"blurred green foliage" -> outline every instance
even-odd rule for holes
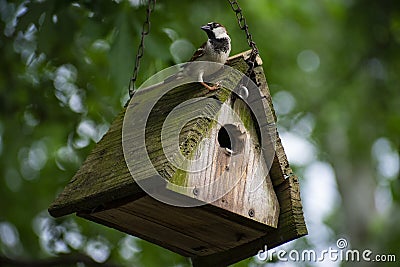
[[[140,0],[76,1],[56,0],[30,1],[0,1],[0,255],[34,262],[43,259],[86,254],[96,261],[125,266],[190,266],[187,259],[144,241],[72,216],[54,220],[47,213],[47,207],[70,179],[128,99],[127,88],[145,14],[145,2]],[[344,0],[263,1],[249,0],[240,2],[264,62],[264,68],[277,109],[279,130],[312,147],[310,161],[293,160],[293,166],[305,185],[302,195],[307,200],[319,194],[334,194],[332,201],[319,208],[329,211],[317,218],[312,201],[304,201],[306,218],[311,236],[290,244],[291,248],[305,249],[320,248],[321,244],[333,244],[338,237],[345,236],[353,247],[374,249],[376,253],[396,254],[400,261],[400,195],[399,160],[400,138],[400,1]],[[227,2],[214,0],[192,1],[159,1],[153,14],[151,32],[145,41],[146,47],[137,85],[158,71],[190,57],[191,52],[203,42],[206,37],[198,27],[210,21],[219,21],[227,27],[232,38],[234,54],[248,49],[244,33],[238,28],[235,16]],[[333,184],[317,184],[312,178],[311,165],[316,162],[333,173]],[[254,259],[248,259],[234,266],[256,266],[263,264]],[[329,232],[315,239],[323,229]]]

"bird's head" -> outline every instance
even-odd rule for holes
[[[227,31],[225,27],[219,23],[215,22],[211,22],[201,27],[201,29],[205,31],[210,39],[212,39],[229,38]]]

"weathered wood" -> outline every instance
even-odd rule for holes
[[[112,227],[124,231],[151,241],[186,256],[207,255],[224,251],[228,248],[232,248],[240,244],[245,244],[261,236],[265,230],[265,227],[254,227],[239,223],[238,220],[228,215],[228,217],[221,216],[209,207],[202,206],[198,207],[176,207],[157,201],[147,196],[136,201],[128,203],[117,208],[105,210],[89,214],[79,214],[94,221],[102,220],[112,224]]]
[[[249,121],[250,113],[245,104],[237,98],[233,104],[229,99],[218,113],[216,120],[217,122],[206,137],[209,138],[207,142],[204,146],[195,149],[193,157],[201,159],[188,167],[189,169],[183,182],[182,177],[180,182],[185,184],[186,194],[207,203],[211,203],[216,206],[223,208],[273,227],[277,226],[279,214],[279,205],[269,177],[268,170],[259,148],[258,137],[253,123],[248,122],[246,126],[242,123],[242,118],[246,116]],[[232,148],[235,154],[233,155],[226,153],[226,148],[222,147],[218,142],[218,134],[224,126],[232,128],[230,139],[242,144]],[[201,157],[201,155],[207,155],[207,157]],[[201,171],[194,171],[201,169]]]
[[[278,228],[266,230],[263,235],[263,236],[246,244],[239,245],[231,249],[221,252],[206,256],[198,256],[192,257],[192,262],[194,267],[219,266],[226,266],[255,255],[258,251],[263,250],[266,248],[271,249],[282,244],[305,235],[307,235],[307,231],[303,215],[298,181],[297,176],[292,175],[279,185],[276,192],[280,203],[281,211],[279,219]],[[290,173],[291,169],[286,169],[286,173]]]
[[[53,216],[57,217],[83,210],[93,210],[117,199],[121,199],[144,193],[141,189],[133,180],[126,165],[122,151],[121,139],[122,135],[122,124],[124,112],[121,112],[114,121],[109,130],[98,143],[69,183],[52,204],[49,208],[49,213]]]
[[[142,179],[150,181],[154,178],[148,167],[133,161],[125,162],[122,144],[122,129],[124,118],[127,119],[124,109],[117,117],[106,134],[95,147],[82,166],[63,191],[49,208],[50,214],[57,217],[75,212],[80,216],[142,238],[186,256],[192,257],[195,266],[224,266],[253,255],[266,245],[270,248],[307,234],[302,211],[297,178],[292,173],[278,134],[273,126],[276,120],[268,87],[262,68],[262,59],[258,58],[254,79],[261,92],[261,100],[249,95],[249,101],[253,110],[266,112],[266,117],[256,123],[246,104],[223,89],[211,92],[194,83],[179,87],[167,93],[154,107],[147,121],[145,146],[152,164],[166,181],[158,184],[159,189],[171,192],[171,197],[212,202],[203,206],[187,208],[175,207],[152,199],[140,188],[132,177],[127,165],[139,173]],[[219,106],[209,106],[207,112],[214,115],[219,124],[203,118],[191,121],[184,126],[179,136],[180,151],[188,158],[194,159],[204,153],[212,156],[202,164],[218,162],[210,167],[205,173],[196,175],[181,172],[170,163],[163,150],[160,137],[162,125],[168,114],[182,102],[199,97],[219,100],[229,106],[238,114],[242,125],[231,111],[225,111]],[[240,133],[246,133],[240,139],[240,157],[226,154],[223,147],[218,145],[218,133],[223,125],[231,125]],[[249,51],[230,58],[229,64],[245,73],[248,68],[246,61]],[[217,182],[218,187],[194,192],[193,188],[201,188],[207,180],[214,179],[223,173],[227,174],[224,179]],[[225,184],[232,180],[240,184],[221,197],[210,201],[214,194],[219,193]],[[139,100],[136,115],[141,116],[140,101],[144,101],[153,92],[150,87],[136,93]],[[125,137],[128,142],[137,139],[140,133],[132,130]],[[187,191],[177,191],[173,184],[189,187]],[[133,155],[144,147],[133,147],[129,152]],[[204,138],[209,138],[207,143],[200,145]],[[269,159],[260,163],[259,158]],[[255,188],[253,182],[260,186]],[[262,134],[267,137],[260,139]],[[237,176],[244,174],[243,178]]]

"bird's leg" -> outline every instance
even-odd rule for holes
[[[210,91],[213,91],[219,89],[220,87],[219,83],[215,84],[211,86],[208,85],[204,82],[200,82],[202,85]]]
[[[219,86],[219,82],[215,84],[212,86],[210,86],[203,81],[203,79],[204,71],[200,71],[198,75],[198,79],[202,85],[210,91],[213,91],[219,89],[220,85]]]

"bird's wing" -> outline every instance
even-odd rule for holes
[[[164,83],[167,83],[173,81],[173,80],[182,78],[182,75],[184,75],[185,69],[190,63],[186,63],[180,66],[181,70],[177,73],[168,77],[164,80]],[[201,47],[196,50],[189,62],[191,61],[195,61],[201,59],[205,52],[206,41]],[[201,75],[199,72],[199,79],[202,81],[203,72],[201,72]]]
[[[205,51],[206,42],[204,43],[203,43],[201,47],[195,51],[195,52],[190,60],[191,61],[195,61],[202,57],[204,55]]]

